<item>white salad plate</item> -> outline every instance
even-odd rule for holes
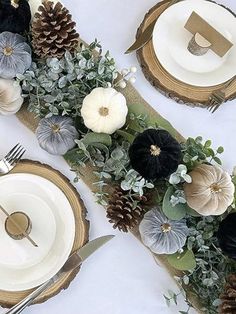
[[[37,175],[22,173],[0,177],[0,204],[10,213],[17,211],[21,211],[27,214],[31,220],[32,224],[32,230],[30,234],[33,240],[37,243],[38,247],[34,247],[27,239],[17,240],[12,239],[6,232],[4,226],[6,217],[1,211],[0,213],[0,290],[13,291],[21,291],[36,287],[43,283],[55,275],[59,271],[66,261],[70,254],[73,245],[75,233],[75,224],[74,215],[70,204],[66,196],[58,187],[48,180]]]
[[[236,74],[236,17],[226,9],[219,5],[205,0],[183,0],[171,6],[164,11],[157,20],[153,34],[153,45],[156,56],[165,70],[177,79],[191,85],[204,87],[213,86],[226,82]],[[233,46],[223,58],[220,57],[210,50],[204,55],[200,56],[196,56],[189,52],[187,46],[193,35],[183,27],[194,10],[197,13],[234,44]]]

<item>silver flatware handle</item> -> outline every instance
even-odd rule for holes
[[[50,286],[54,281],[55,280],[51,279],[50,280],[46,282],[40,286],[35,290],[27,296],[27,297],[17,304],[10,309],[5,312],[4,314],[18,314],[22,312],[25,308],[32,304],[34,300]]]
[[[82,263],[84,261],[99,248],[112,239],[115,235],[109,235],[105,236],[102,236],[91,241],[87,243],[77,251],[71,254],[71,255],[66,262],[59,272],[52,278],[40,286],[21,301],[3,314],[18,314],[22,312],[26,307],[32,304],[34,300],[50,286],[58,281],[64,273],[68,273],[68,272],[76,270]]]

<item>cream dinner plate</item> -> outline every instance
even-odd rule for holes
[[[206,0],[183,0],[171,6],[161,14],[156,23],[153,34],[153,44],[156,56],[165,70],[177,79],[191,85],[204,87],[217,85],[225,82],[231,78],[236,74],[236,18],[226,9],[221,6]],[[187,48],[188,44],[193,35],[185,29],[184,26],[193,11],[197,13],[220,32],[234,44],[228,53],[222,58],[216,55],[213,51],[209,50],[204,56],[196,56],[190,53]]]
[[[75,233],[75,223],[73,211],[68,200],[62,191],[58,187],[48,180],[36,175],[23,173],[19,173],[0,177],[0,204],[10,213],[17,211],[25,212],[30,218],[32,223],[32,230],[30,234],[31,238],[39,245],[35,248],[27,239],[19,240],[15,240],[8,236],[5,230],[4,223],[6,218],[4,214],[0,212],[0,290],[13,291],[20,291],[29,289],[38,286],[52,277],[59,271],[69,256],[73,245]]]

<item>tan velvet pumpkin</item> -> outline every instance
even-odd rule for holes
[[[230,175],[221,168],[217,166],[203,164],[196,167],[193,171],[189,173],[192,179],[192,183],[186,183],[184,186],[184,190],[187,203],[190,207],[200,214],[204,216],[215,215],[220,215],[224,213],[233,201],[234,197],[234,184],[232,183]]]

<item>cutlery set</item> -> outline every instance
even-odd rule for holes
[[[79,267],[84,261],[98,249],[109,241],[115,236],[112,235],[106,235],[108,236],[103,236],[95,239],[86,244],[80,249],[76,252],[72,253],[72,254],[68,259],[60,271],[52,278],[43,284],[35,290],[24,299],[16,305],[11,308],[12,309],[7,310],[4,314],[18,314],[22,312],[26,307],[32,304],[37,297],[53,284],[57,282],[64,274],[72,271]]]
[[[105,235],[97,238],[89,242],[79,249],[71,254],[61,269],[50,279],[41,285],[37,288],[31,293],[17,304],[10,309],[6,310],[4,314],[17,314],[21,313],[24,309],[33,303],[35,299],[41,295],[47,289],[54,284],[65,274],[69,272],[74,271],[91,255],[97,250],[109,241],[115,236],[113,235]],[[23,156],[26,151],[19,143],[12,148],[2,160],[0,160],[0,176],[6,175],[16,166]],[[7,210],[0,205],[0,209],[6,216],[17,230],[21,232],[24,236],[33,246],[37,247],[37,245],[33,239],[21,229],[21,227],[18,222],[13,220]]]

